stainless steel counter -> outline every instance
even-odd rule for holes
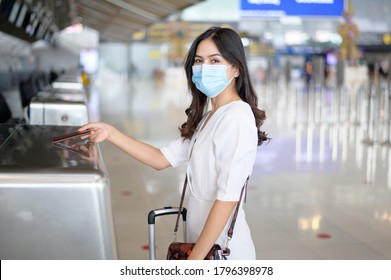
[[[50,99],[50,98],[54,99],[58,99],[67,101],[71,101],[82,102],[87,103],[87,101],[86,94],[83,88],[82,90],[76,89],[65,89],[67,90],[57,88],[47,87],[46,89],[37,93],[37,96],[41,98],[45,98]]]
[[[35,96],[31,101],[30,106],[30,111],[29,124],[34,125],[50,125],[73,126],[80,126],[85,124],[89,122],[88,110],[87,105],[84,100],[75,101],[73,100],[65,100],[57,98],[44,96]]]
[[[116,241],[112,214],[109,179],[98,146],[90,142],[79,140],[77,147],[83,150],[83,154],[53,146],[51,142],[53,136],[62,135],[74,131],[78,127],[56,126],[36,126],[20,125],[16,126],[0,124],[0,259],[117,259]]]

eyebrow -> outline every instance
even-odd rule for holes
[[[216,56],[223,57],[219,54],[210,54],[212,55],[208,55],[207,58],[213,57]],[[203,58],[203,57],[197,54],[196,53],[195,57]]]

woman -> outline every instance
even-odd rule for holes
[[[224,247],[227,239],[227,231],[233,211],[239,199],[241,190],[253,167],[258,146],[268,138],[259,129],[265,118],[265,113],[257,108],[257,97],[251,84],[243,46],[240,37],[233,29],[213,27],[202,34],[192,43],[185,62],[185,69],[192,100],[190,107],[186,110],[187,120],[180,128],[181,137],[161,150],[128,137],[109,125],[102,123],[93,123],[83,126],[80,130],[92,130],[89,138],[96,142],[108,140],[134,158],[143,163],[158,170],[187,163],[188,189],[189,200],[188,204],[187,231],[188,242],[197,242],[188,259],[204,259],[213,244],[217,243]],[[227,259],[255,259],[255,250],[242,206],[240,208],[236,223],[233,237],[229,244],[231,254]],[[211,110],[206,113],[209,99],[211,103]]]

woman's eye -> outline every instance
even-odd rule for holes
[[[202,62],[202,60],[200,59],[195,59],[194,63],[197,64],[201,64]]]

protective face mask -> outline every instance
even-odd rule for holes
[[[193,73],[192,78],[193,82],[200,91],[208,97],[213,98],[219,94],[229,85],[233,78],[229,80],[227,79],[226,70],[227,68],[233,66],[231,65],[227,66],[223,65],[215,65],[203,64],[201,65],[196,65],[192,66]]]

